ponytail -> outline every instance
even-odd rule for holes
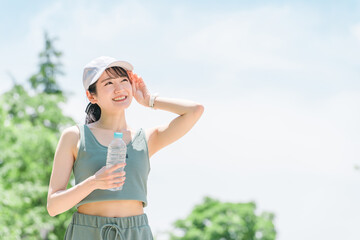
[[[101,115],[101,111],[100,107],[96,104],[89,103],[85,111],[87,115],[86,114],[85,124],[89,124],[95,122],[99,120]]]

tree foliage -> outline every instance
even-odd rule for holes
[[[256,206],[255,202],[243,203],[224,203],[206,196],[202,204],[196,205],[188,217],[178,220],[174,223],[175,231],[180,234],[171,233],[171,240],[196,240],[200,239],[205,240],[274,240],[276,236],[276,233],[273,222],[274,218],[274,214],[265,212],[258,216],[255,214]]]
[[[39,54],[40,62],[39,66],[40,66],[39,72],[35,74],[30,78],[30,82],[33,89],[35,89],[39,92],[50,94],[61,94],[62,92],[56,81],[56,79],[59,74],[64,74],[61,70],[62,63],[58,60],[62,56],[62,52],[58,51],[54,48],[53,43],[55,39],[50,39],[45,32],[45,49]]]
[[[73,211],[69,211],[53,218],[48,215],[46,208],[48,187],[56,145],[62,129],[75,123],[71,118],[63,115],[60,105],[66,102],[66,98],[56,82],[57,77],[61,74],[59,58],[62,54],[54,48],[54,39],[50,39],[45,32],[45,49],[40,54],[39,72],[30,77],[28,87],[15,83],[11,89],[0,96],[0,176],[2,180],[0,184],[0,235],[6,239],[63,239],[65,229]]]

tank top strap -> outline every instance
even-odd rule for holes
[[[80,144],[79,149],[84,150],[85,146],[85,139],[84,128],[84,124],[77,124],[78,128],[79,128],[80,136]]]
[[[132,142],[134,143],[140,141],[142,141],[144,139],[143,134],[143,130],[144,129],[140,128],[136,131],[136,135],[134,137]]]
[[[150,161],[149,156],[148,143],[147,143],[145,130],[142,128],[140,128],[139,133],[139,137],[141,140],[142,144],[142,148],[145,150],[147,159],[149,164],[149,168],[150,166]],[[150,167],[149,170],[150,172]]]
[[[145,132],[143,128],[140,128],[139,131],[139,135],[140,135],[142,139],[146,141],[146,139]]]
[[[84,131],[84,137],[85,141],[84,144],[85,147],[89,147],[94,149],[97,148],[104,149],[102,150],[107,149],[107,146],[102,145],[96,138],[90,129],[87,125],[83,125]]]
[[[137,131],[136,137],[141,137],[142,138],[144,134],[143,131],[142,127],[141,129],[140,127]]]

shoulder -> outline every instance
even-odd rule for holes
[[[77,125],[75,125],[63,129],[61,132],[60,140],[59,140],[55,156],[60,156],[61,159],[67,156],[66,154],[71,154],[75,157],[74,153],[76,153],[80,137],[80,133],[79,129]]]
[[[79,127],[78,125],[75,125],[68,127],[63,130],[62,133],[62,134],[70,137],[73,136],[77,135],[77,137],[80,133]]]
[[[67,142],[71,144],[77,144],[78,141],[80,137],[80,131],[78,126],[76,125],[65,128],[62,132],[61,137],[62,140]]]

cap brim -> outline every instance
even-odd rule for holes
[[[113,62],[108,65],[101,71],[96,74],[93,79],[90,83],[89,86],[96,82],[100,77],[104,71],[108,68],[117,66],[120,67],[124,68],[126,70],[132,71],[134,69],[132,65],[129,63],[125,61],[116,61],[114,62]]]
[[[107,66],[107,68],[117,66],[121,67],[127,70],[131,71],[133,70],[133,66],[129,63],[125,61],[116,61],[112,63]]]

